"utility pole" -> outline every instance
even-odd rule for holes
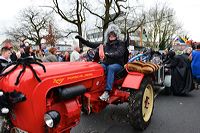
[[[141,24],[140,29],[140,45],[142,48],[143,44],[141,43],[143,43],[142,39],[144,38],[142,38],[143,32],[143,24]]]

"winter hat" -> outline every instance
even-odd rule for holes
[[[111,33],[112,33],[116,35],[116,36],[118,40],[121,32],[118,26],[114,24],[110,24],[106,30],[104,36],[104,40],[105,38],[104,44],[105,44],[110,40],[108,40],[110,32]]]

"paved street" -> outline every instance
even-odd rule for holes
[[[194,90],[191,94],[185,97],[167,96],[162,95],[157,98],[155,102],[154,112],[150,126],[143,133],[200,133],[200,125],[199,127],[200,121],[200,91]],[[72,129],[71,133],[140,133],[136,131],[129,125],[127,117],[127,107],[126,109],[127,104],[123,104],[118,106],[112,105],[108,106],[108,107],[98,114],[91,114],[90,116],[82,115],[80,124]]]
[[[185,97],[167,96],[160,95],[155,102],[154,112],[150,126],[142,133],[200,133],[200,115],[199,117],[200,111],[200,90],[198,91],[195,90],[189,95]],[[81,117],[81,121],[80,124],[71,130],[71,133],[141,133],[135,130],[129,125],[127,117],[127,104],[123,104],[118,106],[112,105],[109,106],[101,112],[97,114],[92,114],[89,116],[83,114]]]

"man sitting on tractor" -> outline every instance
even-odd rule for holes
[[[92,43],[83,39],[82,37],[78,36],[76,36],[82,43],[92,48],[96,48],[99,47],[99,56],[103,67],[106,72],[107,76],[106,83],[106,87],[104,92],[100,97],[101,100],[106,101],[109,99],[109,94],[112,89],[112,88],[114,81],[114,76],[119,70],[123,68],[123,66],[126,62],[125,63],[126,53],[127,48],[123,41],[122,41],[119,39],[120,31],[119,27],[113,24],[110,24],[105,32],[104,39],[105,39],[104,44],[105,45],[98,43]]]

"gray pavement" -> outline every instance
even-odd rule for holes
[[[166,96],[160,95],[156,98],[153,117],[152,115],[152,120],[149,126],[143,133],[200,133],[200,90],[195,90],[189,95],[184,97],[170,96]],[[81,122],[75,127],[71,131],[71,133],[141,133],[133,129],[130,125],[128,121],[127,114],[127,103],[119,105],[111,105],[105,108],[102,112],[95,114],[86,115],[82,114],[81,117]],[[1,120],[0,123],[1,125]]]
[[[158,96],[155,102],[154,112],[151,123],[147,129],[142,132],[147,133],[200,133],[200,90],[195,90],[188,95],[184,97],[170,96],[164,96],[162,95]],[[107,107],[101,112],[97,114],[92,114],[88,116],[83,114],[82,113],[81,120],[78,126],[74,127],[71,131],[71,133],[139,133],[139,131],[134,130],[129,124],[127,116],[127,104],[123,104],[119,105],[111,105]]]

